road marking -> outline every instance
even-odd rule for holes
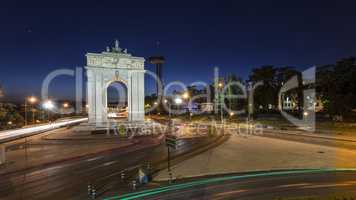
[[[235,191],[231,191],[219,193],[214,195],[215,196],[217,197],[222,196],[230,195],[240,193],[246,192],[249,190],[233,190]]]
[[[303,189],[309,189],[322,188],[337,187],[349,186],[353,184],[339,183],[341,184],[329,184],[313,185],[301,187]]]
[[[85,160],[89,162],[92,161],[100,159],[102,156],[99,156],[97,157],[92,158]]]
[[[118,161],[110,161],[112,162],[108,162],[102,165],[106,166],[110,165],[117,162]]]
[[[297,184],[289,184],[277,186],[277,188],[281,188],[294,187],[307,186],[312,184],[308,183],[299,183]]]

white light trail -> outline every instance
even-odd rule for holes
[[[18,138],[24,136],[33,134],[37,133],[51,130],[59,128],[65,126],[81,122],[84,122],[88,120],[88,118],[81,118],[79,119],[71,119],[64,121],[58,122],[54,122],[49,124],[36,126],[34,127],[23,128],[14,130],[1,131],[0,134],[0,142],[2,142],[2,140],[7,141]]]

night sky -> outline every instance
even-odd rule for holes
[[[135,56],[147,57],[158,52],[167,58],[163,71],[165,81],[181,80],[186,83],[200,80],[211,81],[213,77],[213,66],[219,66],[223,74],[234,73],[246,80],[252,68],[268,64],[279,66],[294,66],[301,70],[312,66],[333,63],[342,58],[356,55],[356,1],[346,1],[215,1],[155,1],[87,1],[11,1],[1,2],[0,15],[1,26],[0,39],[0,83],[5,89],[8,99],[19,99],[32,94],[39,95],[41,82],[48,73],[56,69],[81,67],[85,65],[85,52],[102,52],[116,38],[120,40],[120,45]],[[58,98],[70,98],[74,96],[74,78],[62,77],[56,80],[51,88],[51,96]],[[152,92],[153,84],[148,80],[146,86],[147,93]],[[153,70],[153,66],[146,62],[146,69]],[[160,43],[158,50],[156,42]]]

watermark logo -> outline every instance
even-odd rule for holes
[[[170,115],[179,115],[187,113],[197,115],[203,114],[207,111],[200,109],[193,109],[197,101],[213,104],[213,112],[216,114],[239,115],[248,113],[248,122],[254,111],[254,100],[255,90],[259,87],[264,85],[263,81],[251,82],[246,85],[239,81],[232,81],[226,82],[220,80],[219,71],[217,66],[214,71],[214,83],[210,84],[202,81],[197,81],[188,85],[182,82],[174,81],[167,84],[163,87],[162,83],[155,73],[148,70],[143,70],[142,76],[145,75],[151,77],[158,87],[157,101],[148,107],[145,107],[145,102],[133,102],[138,105],[131,105],[132,95],[132,88],[137,87],[130,77],[134,72],[122,75],[119,71],[115,71],[111,78],[108,76],[100,78],[102,84],[97,87],[91,87],[91,84],[99,84],[90,78],[95,75],[93,71],[87,71],[88,80],[86,86],[100,91],[101,97],[94,93],[99,100],[100,104],[94,103],[91,101],[93,93],[87,89],[87,99],[89,114],[98,112],[98,110],[104,112],[103,118],[98,122],[107,122],[108,113],[107,90],[110,83],[118,81],[124,84],[127,87],[115,87],[118,93],[118,101],[122,106],[127,99],[129,110],[129,115],[139,112],[150,113],[160,106]],[[315,82],[315,66],[293,77],[284,83],[281,87],[278,93],[278,108],[282,116],[299,128],[308,131],[315,131],[315,88],[312,87]],[[83,113],[83,93],[84,89],[83,78],[84,71],[80,66],[75,69],[59,69],[49,73],[43,82],[41,91],[42,99],[46,100],[49,99],[49,88],[53,80],[60,76],[71,76],[75,78],[76,95],[75,97],[76,107],[65,109],[52,108],[52,112],[61,114],[78,113]],[[302,117],[301,119],[289,113],[283,109],[284,100],[288,93],[294,90],[299,94],[298,110]],[[188,92],[191,86],[203,88],[204,92],[197,94],[175,94],[169,93],[171,88],[178,87],[181,91]],[[229,106],[227,102],[235,99],[236,100],[244,100],[246,106],[242,106],[242,109],[237,110]],[[237,88],[239,94],[228,92],[232,87]],[[120,127],[115,127],[116,134],[120,135]],[[144,88],[138,90],[143,93],[135,95],[144,95]],[[132,107],[139,107],[143,110],[136,109],[132,109]],[[98,106],[102,108],[97,110]],[[131,130],[127,127],[126,130]],[[112,124],[107,126],[113,126]],[[241,128],[235,128],[236,130]]]
[[[286,119],[299,128],[308,131],[315,132],[315,105],[316,101],[315,94],[315,88],[312,87],[315,82],[315,66],[302,72],[300,78],[298,74],[294,76],[285,83],[281,88],[278,95],[279,104],[279,108],[281,113]],[[298,106],[299,111],[302,116],[302,120],[290,114],[283,110],[283,101],[285,100],[284,95],[291,90],[301,90],[303,98],[299,97],[301,99]]]

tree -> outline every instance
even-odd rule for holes
[[[244,106],[247,100],[234,98],[229,98],[230,95],[242,95],[243,93],[243,88],[239,87],[236,83],[241,83],[242,85],[242,79],[237,77],[235,74],[229,74],[227,78],[227,84],[228,84],[226,100],[227,98],[227,104],[230,110],[241,110]]]
[[[264,66],[260,67],[262,68],[257,68],[253,69],[251,74],[250,76],[250,80],[254,85],[258,82],[262,81],[263,85],[258,87],[254,90],[254,104],[255,110],[259,110],[258,109],[261,105],[265,111],[268,108],[269,104],[276,106],[278,101],[277,96],[278,98],[278,91],[277,72],[277,68],[271,65],[268,65]]]
[[[351,57],[351,58],[342,59],[342,60],[333,65],[328,65],[322,66],[317,68],[316,85],[317,92],[321,99],[324,106],[324,110],[328,113],[332,115],[340,115],[345,116],[349,115],[356,106],[355,100],[356,98],[356,71],[355,58]]]
[[[3,130],[13,128],[18,128],[23,126],[24,125],[24,121],[23,117],[19,114],[18,110],[17,110],[15,105],[8,103],[0,103],[0,129]]]

